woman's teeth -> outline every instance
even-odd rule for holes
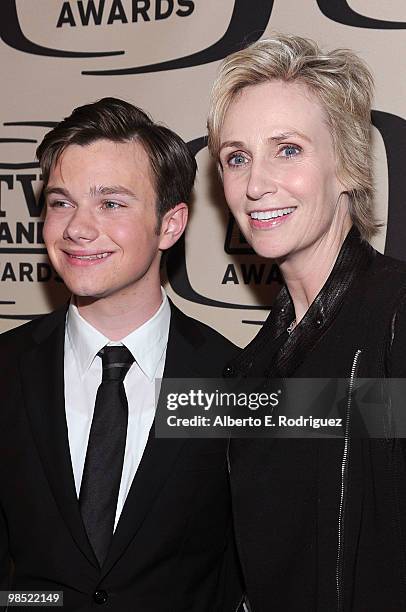
[[[289,214],[295,210],[294,206],[287,208],[279,209],[264,211],[259,211],[261,212],[255,211],[250,213],[251,218],[257,220],[268,220],[283,216]]]

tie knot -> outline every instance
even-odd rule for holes
[[[122,382],[131,366],[134,361],[134,358],[130,351],[124,346],[105,346],[98,354],[102,359],[103,374],[102,378],[102,382],[111,381],[117,381]]]

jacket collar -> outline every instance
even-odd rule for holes
[[[309,351],[318,343],[336,317],[345,300],[349,290],[361,273],[370,266],[376,254],[375,250],[366,242],[362,240],[358,230],[353,226],[349,232],[342,246],[334,266],[327,280],[301,321],[281,345],[272,363],[265,372],[265,376],[276,376],[285,377],[290,376],[304,360]],[[241,357],[232,365],[246,376],[254,363],[256,354],[263,354],[264,348],[285,334],[288,326],[294,318],[294,309],[292,301],[285,285],[281,290],[263,327],[259,333],[246,348]]]
[[[34,346],[21,356],[21,366],[22,386],[25,396],[25,403],[34,438],[41,458],[45,473],[59,509],[79,548],[91,563],[97,568],[97,561],[88,541],[79,510],[72,470],[64,405],[64,350],[65,322],[67,305],[36,322],[33,331]]]

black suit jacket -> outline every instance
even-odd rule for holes
[[[111,549],[101,570],[89,542],[80,516],[71,463],[64,405],[64,341],[66,309],[61,309],[0,336],[0,587],[16,590],[63,590],[65,610],[90,610],[98,607],[96,600],[106,600],[103,608],[117,612],[136,611],[143,612],[234,612],[241,596],[238,563],[236,559],[232,529],[226,456],[227,440],[181,439],[156,439],[152,430],[140,465],[134,479],[113,538]],[[186,316],[173,306],[164,377],[220,377],[224,362],[235,354],[235,347],[212,329]]]

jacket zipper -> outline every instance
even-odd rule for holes
[[[245,599],[245,595],[243,595],[239,601],[237,607],[235,608],[235,612],[250,612],[250,610],[247,606],[247,600]]]
[[[341,483],[339,508],[338,529],[338,543],[336,567],[337,612],[344,612],[343,603],[343,555],[345,508],[346,503],[347,483],[348,470],[350,447],[350,440],[349,435],[350,431],[351,409],[352,398],[355,376],[357,371],[359,358],[362,351],[358,349],[355,354],[351,370],[351,374],[348,393],[347,406],[345,422],[345,433],[343,455],[341,466]]]
[[[235,608],[235,612],[251,612],[250,604],[249,603],[247,599],[245,594],[244,593],[238,604],[236,610]],[[228,439],[227,452],[227,457],[228,473],[231,474],[231,465],[229,453],[231,439]],[[240,549],[238,545],[240,544],[239,539],[236,533],[235,534],[237,548]]]

